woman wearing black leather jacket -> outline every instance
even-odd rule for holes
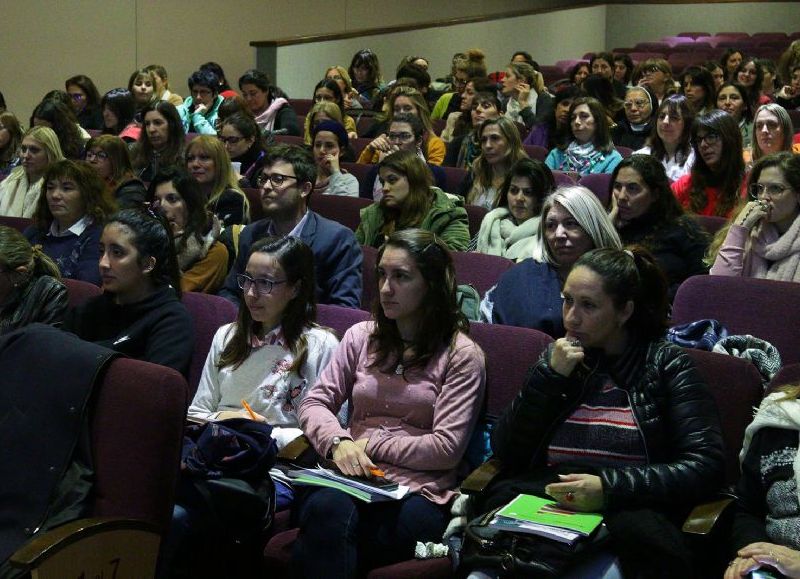
[[[509,477],[493,485],[484,496],[484,510],[505,504],[520,492],[549,496],[571,510],[602,512],[626,577],[692,577],[691,555],[682,538],[680,525],[691,507],[718,490],[723,478],[723,448],[718,415],[712,396],[686,353],[662,340],[667,313],[666,281],[649,253],[636,246],[630,250],[600,249],[588,252],[577,261],[564,284],[563,317],[567,337],[556,340],[530,372],[518,396],[497,423],[491,440],[495,457],[501,459]]]

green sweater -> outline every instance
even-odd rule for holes
[[[421,222],[418,227],[436,234],[454,251],[465,251],[469,244],[470,238],[467,213],[460,201],[455,201],[440,189],[436,187],[431,187],[431,191],[434,197],[432,206]],[[384,216],[383,209],[378,202],[360,210],[361,221],[355,234],[358,244],[378,247],[385,241],[381,233],[384,222]]]

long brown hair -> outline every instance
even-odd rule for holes
[[[396,230],[405,229],[418,226],[430,209],[433,201],[433,196],[430,188],[432,184],[432,176],[428,167],[414,152],[402,150],[391,154],[382,160],[379,165],[379,170],[385,168],[392,170],[406,177],[409,188],[409,193],[399,210],[388,209],[382,202],[380,206],[384,217],[383,234],[388,236]]]
[[[384,245],[378,250],[376,269],[387,247],[406,250],[419,269],[427,285],[427,292],[421,303],[420,324],[410,346],[413,352],[411,359],[403,360],[403,368],[422,367],[442,348],[452,343],[459,331],[469,333],[469,323],[460,310],[456,296],[456,279],[452,259],[445,243],[433,233],[420,229],[406,229],[392,234]],[[395,321],[386,318],[379,300],[380,281],[376,281],[379,287],[371,308],[376,327],[370,337],[370,348],[376,357],[373,366],[384,369],[390,360],[401,360],[407,345],[403,342]],[[380,279],[376,271],[376,280]]]
[[[281,321],[282,332],[294,359],[288,372],[298,372],[308,357],[308,343],[304,332],[307,328],[315,327],[316,311],[314,257],[310,248],[300,239],[290,236],[280,238],[268,238],[260,240],[253,245],[248,259],[256,253],[266,253],[275,258],[283,269],[286,275],[287,283],[296,285],[297,291],[295,297],[290,300],[283,313]],[[216,365],[219,370],[232,365],[235,370],[247,359],[252,351],[251,336],[263,332],[262,323],[253,320],[248,308],[243,299],[233,330],[233,335],[224,348]]]

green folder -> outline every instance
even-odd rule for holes
[[[577,532],[589,536],[602,521],[602,515],[595,513],[589,513],[570,511],[562,508],[554,501],[531,495],[519,494],[514,500],[497,512],[497,516],[509,519],[546,525]]]

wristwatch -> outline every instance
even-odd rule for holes
[[[341,437],[337,436],[334,436],[332,440],[332,444],[330,448],[328,458],[332,459],[333,455],[333,454],[338,446],[341,442],[342,441]]]

